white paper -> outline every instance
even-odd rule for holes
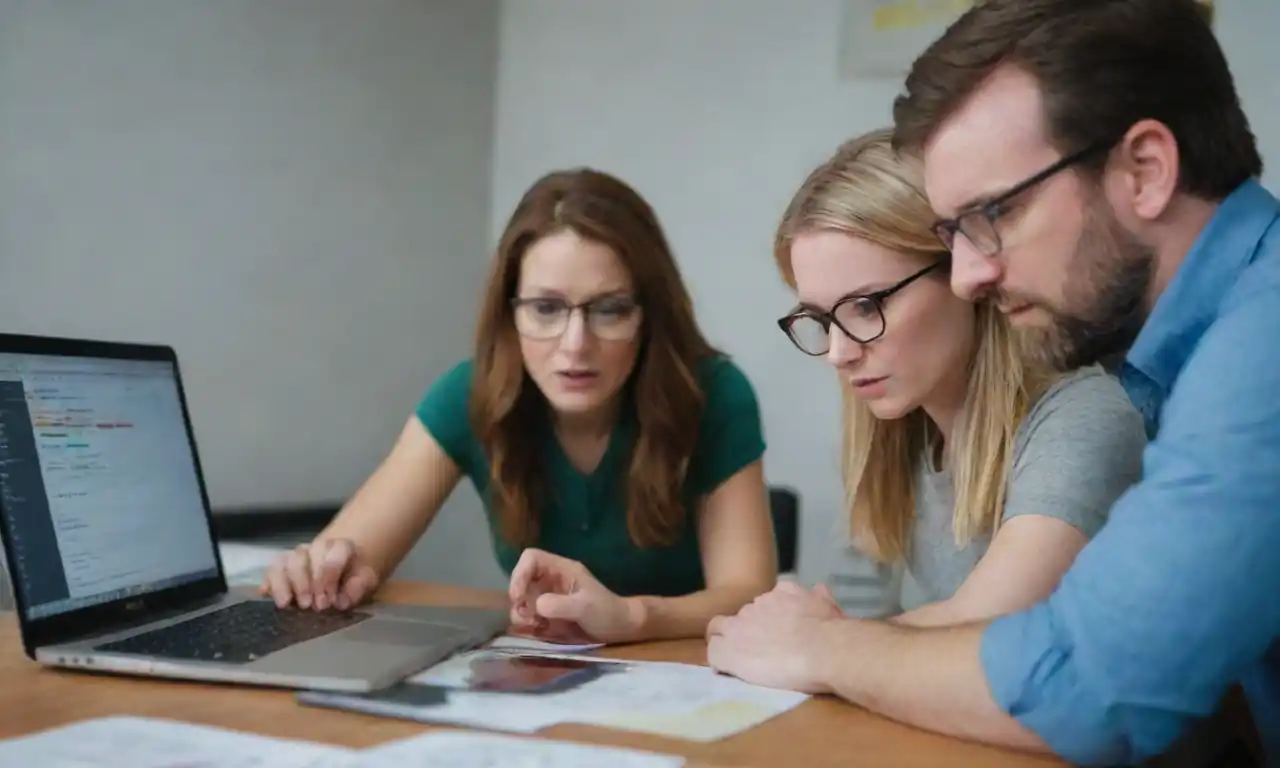
[[[579,653],[604,647],[604,643],[566,644],[543,641],[527,637],[507,635],[495,639],[487,648],[493,649],[559,653]]]
[[[457,731],[439,731],[388,743],[361,752],[352,768],[601,768],[681,768],[686,763],[681,757],[634,750],[513,736]]]
[[[287,551],[278,547],[230,542],[219,543],[219,550],[229,586],[256,586],[261,583],[267,567],[280,555]]]
[[[349,764],[351,750],[306,742],[280,739],[242,732],[153,718],[110,717],[83,721],[23,737],[0,742],[0,768],[227,768],[339,768]]]
[[[413,682],[451,688],[444,703],[427,706],[415,706],[322,692],[305,692],[299,698],[307,703],[355,709],[374,714],[518,733],[533,733],[550,726],[565,723],[589,724],[698,741],[711,741],[744,731],[802,703],[809,695],[752,685],[702,666],[664,662],[639,662],[570,654],[549,654],[607,664],[615,669],[571,690],[554,693],[504,693],[467,691],[471,662],[479,655],[493,652],[481,650],[458,655],[408,679]]]

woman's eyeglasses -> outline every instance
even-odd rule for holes
[[[887,328],[883,305],[888,298],[916,280],[948,262],[944,259],[932,264],[889,287],[872,293],[845,296],[835,303],[829,311],[823,312],[808,308],[801,308],[777,321],[779,326],[797,348],[808,355],[817,356],[826,354],[830,348],[830,330],[833,325],[854,341],[868,343],[881,337]]]

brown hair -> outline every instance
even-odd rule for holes
[[[839,232],[911,256],[941,260],[947,255],[929,227],[934,218],[923,189],[923,172],[917,158],[892,150],[889,130],[877,130],[843,143],[830,158],[813,170],[794,195],[778,227],[774,245],[775,259],[785,282],[796,288],[790,253],[797,235],[818,231]],[[1002,517],[1016,431],[1030,406],[1047,386],[1049,376],[1035,365],[1003,315],[988,301],[975,305],[977,344],[969,364],[967,395],[951,437],[956,497],[952,526],[958,547],[978,536],[995,532]],[[895,420],[881,420],[843,386],[843,480],[852,536],[862,552],[881,562],[896,562],[905,552],[915,517],[914,478],[922,462],[928,461],[939,436],[922,409]]]
[[[1243,181],[1262,174],[1262,161],[1246,117],[1240,105],[1228,65],[1201,6],[1194,0],[983,0],[965,13],[915,61],[905,82],[905,92],[894,101],[895,146],[921,149],[943,122],[962,106],[996,68],[1009,63],[1034,77],[1042,92],[1048,137],[1064,155],[1100,142],[1117,141],[1138,120],[1155,119],[1168,127],[1177,141],[1180,157],[1179,190],[1210,200],[1222,199]],[[1107,161],[1104,155],[1085,168],[1096,172]]]
[[[680,492],[696,442],[705,398],[696,374],[700,359],[720,353],[708,343],[696,322],[692,302],[662,228],[650,206],[635,190],[614,176],[589,168],[555,171],[537,180],[519,201],[499,241],[485,293],[476,332],[469,418],[490,463],[491,490],[505,541],[519,547],[537,541],[542,507],[549,499],[542,459],[548,403],[526,374],[514,322],[512,304],[524,255],[533,242],[564,229],[613,249],[631,274],[637,299],[644,312],[639,360],[623,394],[634,399],[638,428],[625,485],[628,531],[638,546],[674,543],[687,519]]]

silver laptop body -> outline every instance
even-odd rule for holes
[[[507,629],[507,611],[466,607],[432,607],[374,603],[347,612],[277,609],[269,600],[229,591],[213,531],[213,521],[176,357],[171,347],[0,334],[0,530],[26,654],[42,664],[94,671],[308,689],[365,692],[385,687],[458,651],[480,645]]]

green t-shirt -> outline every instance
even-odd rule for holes
[[[687,510],[685,530],[672,546],[640,548],[629,538],[623,489],[630,449],[638,430],[634,411],[625,412],[612,433],[602,461],[592,473],[586,475],[572,465],[549,427],[544,441],[551,500],[542,511],[538,548],[581,562],[605,586],[619,595],[679,596],[705,588],[696,524],[700,501],[723,482],[762,456],[765,448],[759,407],[754,390],[744,373],[727,358],[717,357],[704,360],[697,371],[706,399],[695,452],[690,461],[682,496]],[[490,466],[470,426],[468,410],[473,364],[468,360],[456,365],[430,387],[416,410],[420,421],[475,486],[488,512],[493,549],[500,566],[510,575],[521,553],[502,539],[488,494]]]

